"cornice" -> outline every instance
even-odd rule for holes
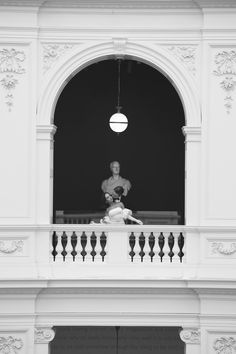
[[[236,7],[235,1],[233,0],[170,0],[107,0],[66,0],[68,1],[60,0],[2,0],[1,3],[4,6],[15,6],[19,7],[24,6],[44,7],[51,8],[59,7],[90,8],[138,8],[142,9],[147,8],[217,8]]]

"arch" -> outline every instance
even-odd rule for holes
[[[59,61],[48,74],[42,87],[42,94],[39,101],[38,120],[37,125],[49,125],[53,123],[54,110],[59,96],[65,86],[75,74],[87,66],[95,62],[109,58],[123,56],[133,59],[142,61],[158,70],[168,78],[176,89],[184,107],[186,126],[200,126],[200,107],[197,95],[198,90],[195,81],[184,67],[173,56],[160,46],[150,44],[146,46],[137,43],[127,42],[121,49],[123,50],[118,50],[113,41],[105,43],[101,43],[96,45],[83,47],[77,47],[63,63]]]

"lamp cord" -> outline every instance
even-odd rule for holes
[[[118,59],[118,94],[117,105],[117,109],[119,113],[121,108],[120,103],[120,79],[121,59]]]

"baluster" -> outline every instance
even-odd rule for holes
[[[130,250],[129,254],[131,261],[132,263],[135,255],[134,249],[135,243],[135,237],[134,232],[131,232],[130,236],[129,234],[129,242]]]
[[[51,253],[53,257],[53,260],[55,263],[57,255],[58,254],[57,249],[58,241],[58,237],[55,231],[52,233],[51,242],[52,249]]]
[[[82,262],[83,262],[83,258],[82,254],[83,250],[81,238],[82,237],[82,233],[81,232],[77,232],[76,234],[77,238],[77,244],[75,250],[77,252],[76,259],[77,261]]]
[[[66,233],[67,237],[67,241],[66,250],[67,253],[66,258],[67,261],[72,261],[73,259],[72,253],[73,249],[71,240],[73,233],[74,232],[68,231]]]
[[[138,233],[134,233],[134,238],[135,238],[134,242],[135,241],[133,250],[134,252],[133,261],[137,261],[136,262],[140,260],[139,251],[140,253],[139,237],[139,233],[137,234]]]
[[[82,257],[83,262],[84,262],[87,255],[86,247],[87,243],[87,236],[83,230],[83,232],[81,236],[81,243],[82,251],[80,253]]]
[[[174,263],[179,262],[178,251],[179,253],[178,238],[179,234],[177,233],[173,233],[174,239],[174,244],[173,249],[174,257],[173,255],[172,261],[176,262]]]
[[[72,235],[71,236],[71,241],[72,251],[71,253],[73,261],[74,263],[77,253],[76,247],[77,245],[77,236],[75,232],[73,231]]]
[[[180,259],[181,264],[184,256],[185,245],[185,241],[182,231],[178,237],[178,241],[179,251],[178,255]]]
[[[92,233],[90,232],[86,232],[87,238],[87,240],[86,249],[85,249],[87,253],[86,262],[91,262],[92,260],[92,256],[91,254],[92,250],[91,241],[91,237]]]
[[[97,254],[95,250],[97,242],[97,237],[94,231],[93,231],[91,236],[90,239],[91,246],[92,250],[90,253],[92,257],[92,258],[93,263],[96,256],[96,254]]]
[[[139,242],[140,250],[139,255],[141,259],[141,261],[142,263],[145,255],[144,249],[145,243],[145,237],[143,232],[142,231],[139,237]]]
[[[164,248],[165,242],[165,238],[163,234],[163,233],[162,231],[158,237],[158,242],[159,248],[160,250],[158,254],[160,258],[161,263],[163,260],[164,255],[165,255],[163,250]]]
[[[149,261],[149,254],[150,250],[149,241],[149,233],[144,233],[144,249],[143,247],[144,256],[143,258],[145,262]]]
[[[100,235],[95,235],[97,236],[97,240],[95,249],[96,253],[96,261],[101,261],[101,256],[100,258],[102,249],[101,246],[101,235],[99,234]]]
[[[58,242],[57,245],[57,251],[56,262],[62,262],[63,260],[62,252],[63,252],[62,242],[62,238],[63,232],[59,232],[61,231],[57,232],[56,233]]]
[[[168,237],[168,242],[169,250],[168,255],[170,259],[170,262],[172,262],[172,259],[174,255],[173,249],[174,245],[174,237],[172,232],[170,232],[170,235]]]
[[[105,248],[106,250],[107,242],[107,237],[105,233],[103,231],[100,237],[100,241],[101,249],[102,249],[100,253],[100,254],[102,258],[102,261],[103,263],[106,255],[107,254]]]
[[[152,234],[154,235],[154,244],[153,251],[154,253],[153,260],[157,262],[158,260],[158,263],[161,259],[160,260],[160,255],[159,238],[160,235],[157,233]]]
[[[162,259],[162,262],[166,262],[169,261],[169,252],[170,250],[168,240],[169,234],[167,233],[163,233],[165,239],[164,248],[163,246],[163,251],[164,255]]]
[[[154,249],[155,243],[155,238],[153,233],[152,231],[149,237],[148,236],[148,241],[150,250],[149,254],[151,262],[153,262],[153,258],[155,255]]]
[[[68,239],[67,235],[65,231],[63,231],[63,233],[61,237],[61,241],[62,247],[63,249],[61,255],[62,253],[63,261],[65,261],[67,255],[66,246],[67,248]]]

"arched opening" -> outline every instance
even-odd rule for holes
[[[121,98],[122,112],[127,115],[129,121],[128,130],[118,135],[109,128],[109,117],[116,111],[117,97],[117,60],[110,59],[97,62],[83,69],[68,82],[58,99],[55,111],[54,121],[58,129],[55,137],[54,154],[54,214],[56,210],[96,212],[104,208],[101,199],[101,182],[110,176],[109,163],[117,159],[121,165],[121,175],[131,181],[132,187],[124,201],[126,206],[134,211],[176,211],[180,216],[179,223],[184,223],[184,137],[181,129],[185,122],[183,107],[178,94],[171,82],[159,71],[148,65],[136,60],[121,60]]]
[[[56,335],[54,339],[50,344],[50,354],[64,354],[62,353],[74,354],[78,353],[85,354],[92,354],[96,352],[98,354],[151,354],[183,354],[185,351],[185,345],[181,340],[179,335],[180,327],[155,327],[129,326],[113,326],[101,327],[95,326],[58,326],[55,327]]]

